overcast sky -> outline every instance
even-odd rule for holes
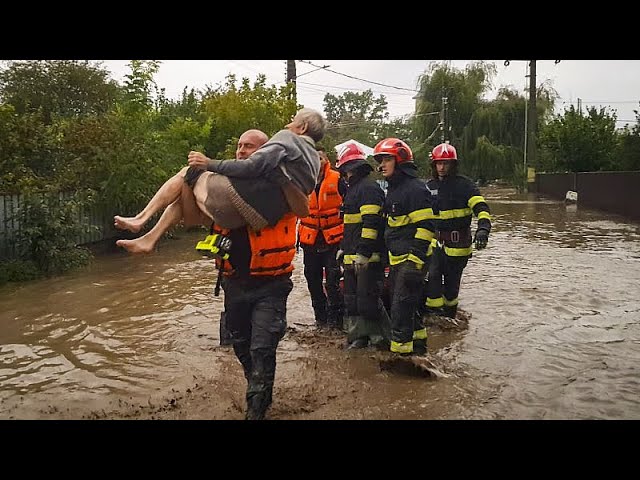
[[[340,95],[347,91],[361,92],[370,88],[376,96],[384,94],[388,102],[388,108],[391,118],[413,113],[415,102],[413,98],[419,77],[428,67],[432,60],[308,60],[316,66],[328,66],[334,73],[320,69],[302,61],[296,61],[298,92],[298,103],[323,111],[323,98],[326,93]],[[547,82],[560,94],[557,113],[561,113],[565,108],[581,99],[583,108],[590,106],[607,106],[617,110],[618,128],[627,123],[635,123],[634,109],[640,109],[640,60],[563,60],[557,64],[552,60],[538,60],[537,65],[537,83]],[[268,85],[284,83],[286,76],[286,60],[163,60],[159,71],[154,78],[159,86],[166,89],[166,95],[171,98],[177,98],[185,87],[200,89],[208,85],[215,87],[223,84],[227,74],[234,73],[239,79],[246,77],[253,81],[260,72],[266,75]],[[527,83],[527,65],[525,61],[514,60],[507,67],[502,59],[494,61],[497,71],[491,98],[499,86],[510,86],[523,93]],[[102,63],[119,82],[129,71],[127,66],[128,60],[120,61],[109,60]],[[465,60],[451,60],[452,67],[462,68],[470,62]],[[343,75],[354,77],[374,83],[349,78]]]

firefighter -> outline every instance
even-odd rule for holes
[[[355,349],[370,346],[386,350],[388,349],[390,333],[390,322],[381,298],[382,285],[384,278],[384,268],[380,258],[384,248],[383,237],[384,225],[381,213],[385,195],[379,184],[369,176],[373,169],[367,161],[364,151],[354,143],[349,143],[342,146],[338,152],[337,168],[347,183],[347,189],[343,202],[344,237],[341,244],[342,261],[344,268],[344,299],[345,307],[344,328],[347,333],[347,349]]]
[[[427,349],[427,332],[422,322],[422,316],[418,313],[423,290],[423,281],[427,272],[429,247],[434,235],[434,215],[431,206],[431,198],[424,181],[418,178],[411,148],[403,141],[397,138],[385,138],[374,147],[374,158],[380,165],[379,169],[389,184],[383,210],[386,220],[384,236],[390,267],[391,339],[389,351],[400,354],[425,354]]]
[[[342,196],[340,192],[340,173],[332,168],[324,147],[317,147],[320,157],[320,171],[315,189],[309,196],[309,216],[299,220],[298,241],[302,247],[304,255],[304,272],[314,311],[316,327],[342,330],[343,316],[343,297],[340,287],[340,267],[336,258],[340,243],[343,237],[344,226],[340,211]],[[323,276],[326,284],[323,289]]]
[[[456,149],[448,143],[441,143],[431,151],[432,177],[426,184],[434,199],[433,211],[437,216],[435,237],[432,242],[433,252],[428,274],[426,308],[427,313],[455,318],[459,301],[458,297],[463,271],[472,255],[472,244],[479,250],[486,247],[492,224],[489,206],[472,180],[458,173],[458,159]],[[473,238],[471,232],[472,215],[477,216],[477,228]]]

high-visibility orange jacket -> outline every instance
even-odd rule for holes
[[[310,215],[301,219],[298,234],[300,244],[313,246],[316,242],[317,236],[321,231],[324,237],[325,243],[329,245],[338,243],[343,239],[344,226],[342,218],[340,216],[340,209],[342,202],[342,198],[339,192],[338,187],[340,176],[339,172],[331,169],[331,165],[327,162],[324,166],[324,176],[317,194],[315,190],[309,195],[309,207]]]
[[[296,232],[297,217],[292,213],[288,213],[274,226],[264,228],[258,231],[247,228],[251,254],[249,268],[249,275],[254,276],[275,276],[291,272],[294,268],[292,262],[295,254]],[[224,269],[225,275],[231,275],[233,271],[233,256],[228,261],[224,261]],[[230,230],[220,228],[216,225],[213,230],[227,236]],[[219,260],[215,259],[218,265]]]

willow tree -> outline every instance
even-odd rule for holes
[[[458,144],[464,129],[469,123],[474,112],[481,106],[483,97],[491,89],[491,82],[496,73],[496,68],[494,64],[481,61],[469,63],[464,69],[455,68],[444,62],[431,63],[426,72],[419,77],[413,128],[416,156],[427,158],[427,153],[434,146],[441,142],[441,121],[444,128],[445,139],[450,140],[453,145]]]

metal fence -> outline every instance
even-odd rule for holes
[[[9,259],[16,258],[19,254],[16,240],[21,227],[17,213],[24,203],[24,195],[0,195],[0,259]],[[98,241],[116,236],[116,232],[113,226],[113,216],[108,213],[99,211],[97,207],[81,208],[78,220],[84,224],[98,227],[80,234],[75,240],[76,245],[82,245]],[[64,202],[69,200],[74,196],[74,192],[62,192],[53,197],[48,197],[50,201]]]

